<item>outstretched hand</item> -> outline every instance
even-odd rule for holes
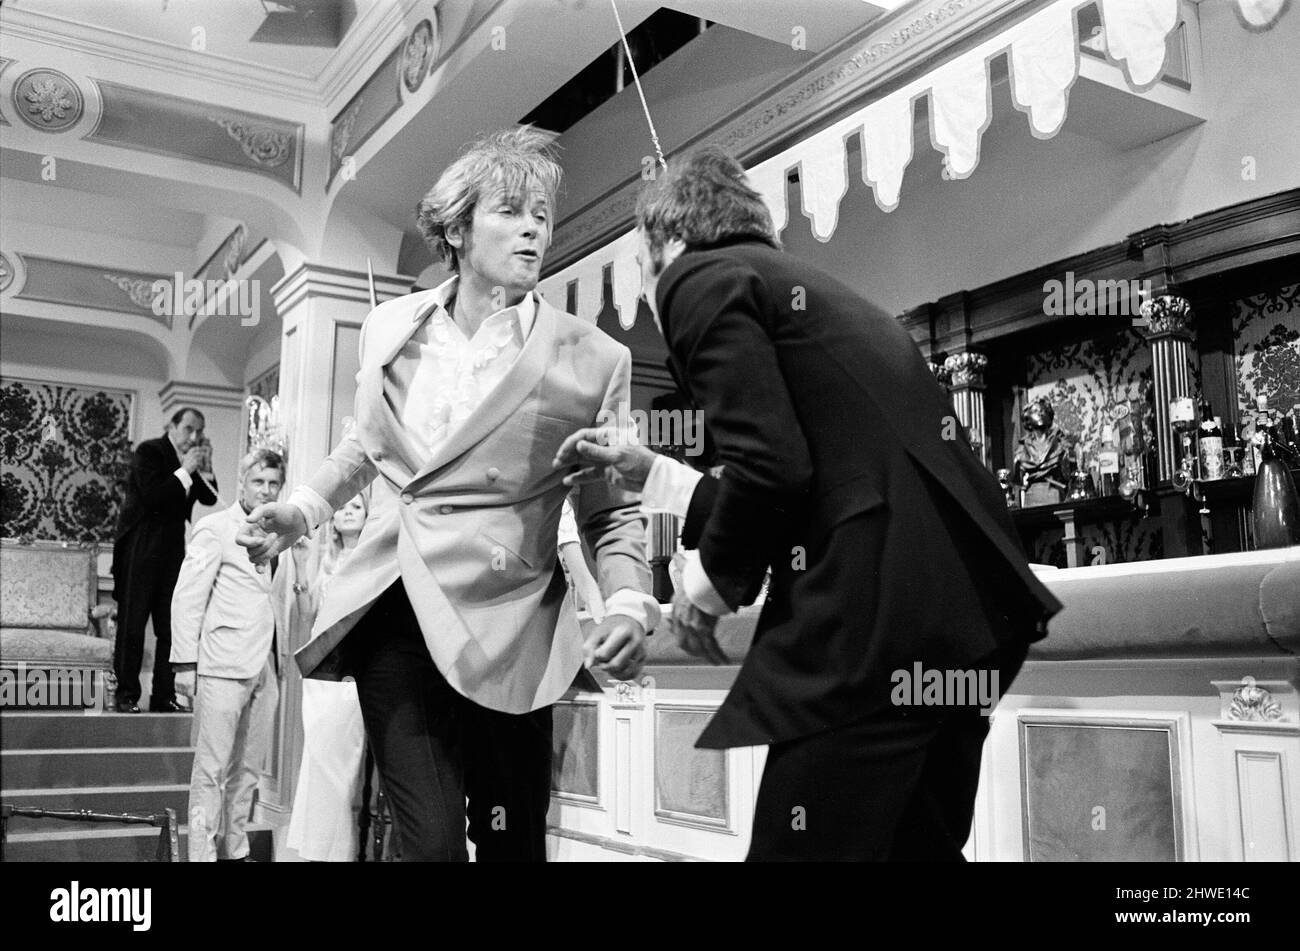
[[[600,481],[621,485],[629,491],[641,492],[657,455],[653,450],[630,441],[615,429],[589,427],[578,430],[566,438],[557,452],[552,466],[556,468],[576,465],[580,467],[562,480],[567,486]]]
[[[279,553],[287,549],[308,532],[306,520],[301,510],[296,505],[276,502],[258,506],[249,513],[245,521],[245,529],[236,535],[236,542],[248,550],[249,556],[254,565],[261,566],[267,564]]]

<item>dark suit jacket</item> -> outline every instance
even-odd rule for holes
[[[698,544],[702,566],[731,608],[754,601],[769,564],[773,576],[751,647],[729,695],[698,741],[703,748],[754,745],[794,739],[888,708],[895,670],[966,670],[998,648],[1039,639],[1060,604],[1031,573],[994,476],[974,457],[949,398],[898,321],[834,279],[759,240],[690,249],[664,271],[656,300],[671,356],[712,434],[725,470],[719,480],[700,480],[682,533],[688,546]]]
[[[184,556],[186,523],[196,501],[209,505],[217,504],[216,496],[195,476],[188,493],[174,474],[181,463],[169,438],[165,435],[139,443],[133,455],[115,537],[113,568],[114,582],[114,598],[120,601],[132,562],[142,557],[150,559],[160,558],[177,571]]]

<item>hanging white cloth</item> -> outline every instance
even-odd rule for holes
[[[304,730],[304,748],[286,844],[307,861],[347,862],[356,860],[358,852],[356,812],[362,779],[365,734],[355,682],[304,679],[302,711]]]

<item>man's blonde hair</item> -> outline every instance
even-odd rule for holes
[[[553,218],[562,172],[554,157],[554,135],[526,125],[517,128],[494,132],[475,141],[445,170],[433,187],[417,204],[416,226],[438,261],[446,261],[452,273],[458,273],[459,268],[456,249],[447,241],[447,228],[455,222],[468,229],[478,202],[486,196],[502,191],[509,200],[521,202],[536,191],[542,193]]]

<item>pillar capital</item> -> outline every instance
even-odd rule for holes
[[[159,390],[159,397],[164,416],[168,417],[182,406],[193,406],[201,411],[211,408],[230,409],[238,410],[242,408],[243,392],[241,388],[174,380],[170,380]]]
[[[970,388],[984,389],[984,373],[988,366],[988,357],[979,351],[969,350],[963,352],[951,354],[944,360],[942,368],[950,378],[949,386],[954,389]]]
[[[365,270],[357,271],[304,262],[276,283],[270,292],[277,309],[282,316],[305,301],[317,298],[325,298],[369,305],[370,299],[369,277]],[[380,302],[409,293],[414,283],[415,277],[403,275],[387,275],[375,273],[374,278],[375,300]]]
[[[1190,302],[1182,297],[1167,294],[1154,297],[1141,305],[1140,313],[1145,323],[1145,332],[1149,342],[1168,337],[1179,337],[1190,340],[1192,335],[1190,325],[1193,314]]]

